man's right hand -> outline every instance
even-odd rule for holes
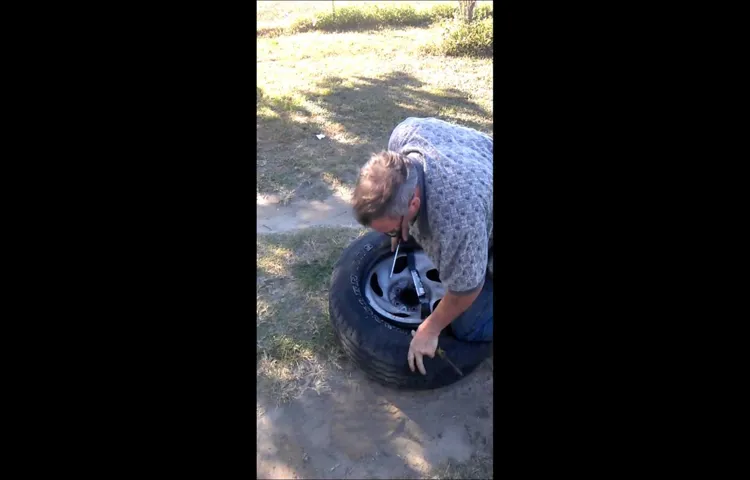
[[[406,216],[402,217],[401,232],[402,237],[404,242],[408,241],[409,229],[409,221]],[[398,237],[391,237],[391,251],[395,253],[396,246],[398,245],[399,239]]]

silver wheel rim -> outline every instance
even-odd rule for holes
[[[366,274],[364,293],[371,307],[379,314],[385,318],[401,323],[417,325],[423,321],[421,317],[421,305],[413,284],[412,278],[406,265],[406,253],[402,251],[398,256],[392,279],[390,274],[393,263],[393,255],[388,255],[374,264]],[[445,289],[439,278],[437,270],[427,256],[422,250],[415,250],[414,254],[416,267],[423,285],[432,312],[445,294]]]

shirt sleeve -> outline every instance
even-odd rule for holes
[[[472,293],[483,286],[488,262],[488,239],[486,226],[477,222],[472,224],[469,228],[464,228],[460,234],[458,240],[452,242],[441,249],[441,262],[440,277],[442,282],[450,292],[456,295],[464,295]]]

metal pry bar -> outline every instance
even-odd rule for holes
[[[389,278],[392,278],[395,267],[396,260],[399,252],[400,244],[400,238],[399,240],[395,251],[392,267]]]

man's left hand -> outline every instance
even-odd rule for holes
[[[426,371],[424,366],[423,359],[424,355],[434,358],[438,343],[439,332],[436,334],[426,329],[419,328],[415,331],[411,331],[412,337],[408,354],[408,361],[411,371],[415,373],[415,363],[422,375],[426,375]]]

